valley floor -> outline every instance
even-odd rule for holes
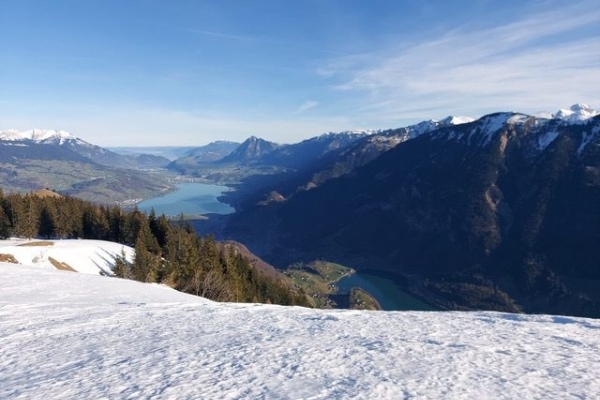
[[[111,278],[0,263],[0,390],[0,398],[179,398],[236,399],[402,399],[415,398],[476,399],[567,399],[598,398],[600,394],[600,321],[580,318],[517,315],[486,312],[376,312],[310,309],[250,304],[221,304],[180,293],[165,287]]]

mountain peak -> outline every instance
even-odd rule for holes
[[[449,116],[439,121],[442,125],[458,125],[468,123],[475,121],[475,119],[471,117],[465,116]]]
[[[220,160],[222,162],[233,162],[238,161],[246,162],[254,160],[263,155],[272,151],[279,146],[278,144],[259,138],[255,136],[251,136],[238,146],[239,147],[225,157]]]
[[[597,112],[588,105],[583,103],[576,103],[570,107],[570,110],[574,112],[587,112],[592,113]]]
[[[587,104],[581,103],[576,103],[568,109],[560,109],[554,116],[554,118],[562,120],[568,123],[575,124],[584,124],[589,119],[600,114],[600,112],[595,110]]]

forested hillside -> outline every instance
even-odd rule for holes
[[[266,261],[278,265],[321,258],[364,270],[374,270],[393,278],[430,303],[453,309],[484,309],[566,314],[593,317],[600,317],[600,249],[598,245],[600,230],[600,116],[585,105],[574,105],[570,112],[573,118],[542,118],[516,113],[494,113],[468,123],[434,129],[397,145],[369,162],[309,190],[299,191],[283,200],[250,206],[229,216],[223,234],[225,238],[241,241]],[[285,196],[288,182],[295,182],[293,175],[273,191]]]
[[[104,206],[69,197],[28,194],[4,194],[0,191],[0,239],[12,236],[26,237],[99,239],[117,242],[135,247],[136,254],[134,262],[130,264],[121,259],[116,262],[115,275],[140,281],[165,283],[179,290],[219,301],[254,302],[308,305],[306,297],[302,294],[294,292],[282,279],[267,276],[254,269],[246,258],[224,246],[219,247],[212,236],[199,237],[189,225],[182,220],[172,225],[164,215],[156,216],[153,212],[147,215],[137,210],[125,212],[116,206]]]

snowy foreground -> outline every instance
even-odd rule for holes
[[[333,311],[260,305],[218,304],[163,287],[112,278],[0,263],[0,398],[69,399],[91,398],[290,399],[407,399],[411,398],[450,399],[565,399],[600,398],[600,320],[551,316],[527,316],[484,312],[458,313]]]

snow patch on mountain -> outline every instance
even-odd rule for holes
[[[468,143],[478,143],[484,146],[488,145],[497,132],[503,129],[507,124],[514,123],[521,123],[522,121],[519,114],[507,112],[501,112],[503,113],[498,113],[487,115],[479,119],[473,126],[468,136]]]
[[[537,140],[538,146],[538,150],[541,151],[545,149],[548,146],[558,137],[559,133],[558,131],[554,130],[549,130],[545,132],[538,136]]]
[[[582,152],[585,148],[592,140],[597,138],[600,137],[600,125],[598,125],[593,128],[591,132],[583,132],[581,142],[577,150],[578,157]]]
[[[60,130],[55,130],[33,129],[19,132],[19,131],[12,129],[8,130],[0,131],[0,140],[14,141],[25,140],[30,140],[36,142],[40,142],[44,141],[48,139],[55,139],[62,140],[75,139],[77,138],[68,132]]]
[[[30,141],[42,144],[55,144],[62,145],[66,144],[92,147],[92,145],[82,140],[66,131],[58,130],[36,129],[38,128],[24,131],[19,131],[12,129],[0,131],[0,140],[5,141]]]
[[[457,116],[449,116],[441,120],[425,120],[413,125],[408,126],[404,128],[400,128],[399,130],[391,131],[395,133],[389,136],[395,136],[401,138],[400,142],[415,138],[422,135],[435,131],[440,128],[465,124],[474,121],[474,119],[470,117]]]
[[[475,119],[467,116],[449,116],[439,121],[442,125],[459,125],[472,122],[476,120]]]
[[[269,305],[216,303],[159,286],[120,279],[37,269],[0,262],[0,339],[0,398],[121,398],[300,399],[394,399],[399,398],[440,399],[535,399],[596,398],[600,392],[598,369],[600,362],[600,321],[582,318],[538,315],[520,315],[486,312],[376,312],[310,309]]]

